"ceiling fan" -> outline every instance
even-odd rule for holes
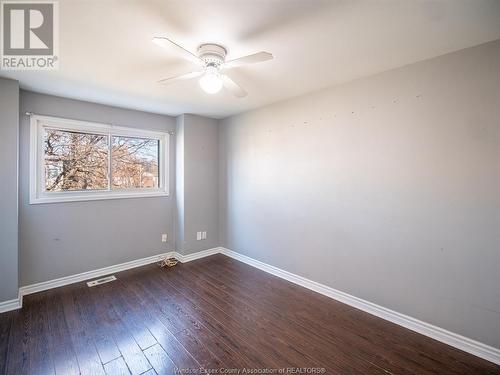
[[[166,37],[154,37],[152,41],[161,47],[174,46],[181,50],[188,59],[198,65],[198,69],[179,75],[162,79],[158,82],[162,84],[170,84],[182,80],[192,79],[200,77],[199,84],[204,91],[209,94],[214,94],[220,91],[224,87],[230,92],[237,97],[244,97],[248,94],[243,88],[226,74],[225,71],[234,67],[266,61],[273,59],[273,54],[266,52],[260,52],[235,59],[226,61],[226,56],[227,52],[225,48],[216,44],[201,44],[197,51],[197,55],[193,53]]]

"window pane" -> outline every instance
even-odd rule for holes
[[[45,190],[54,192],[61,191],[108,189],[108,136],[104,135],[57,130],[45,129],[44,156],[45,184]]]
[[[112,189],[154,188],[159,188],[159,140],[153,139],[137,138],[118,136],[112,136]]]

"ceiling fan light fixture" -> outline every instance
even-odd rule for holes
[[[223,83],[217,70],[218,69],[212,68],[214,69],[207,68],[206,73],[200,78],[199,83],[201,87],[206,93],[210,94],[214,94],[218,92],[222,89]]]

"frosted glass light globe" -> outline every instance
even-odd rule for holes
[[[207,72],[200,78],[199,83],[201,87],[206,93],[210,94],[214,94],[220,91],[223,85],[221,78],[219,76],[218,72],[215,70],[207,70]]]

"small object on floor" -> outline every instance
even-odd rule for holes
[[[178,260],[174,258],[164,258],[160,264],[159,263],[160,267],[171,267],[175,266],[178,262]]]

